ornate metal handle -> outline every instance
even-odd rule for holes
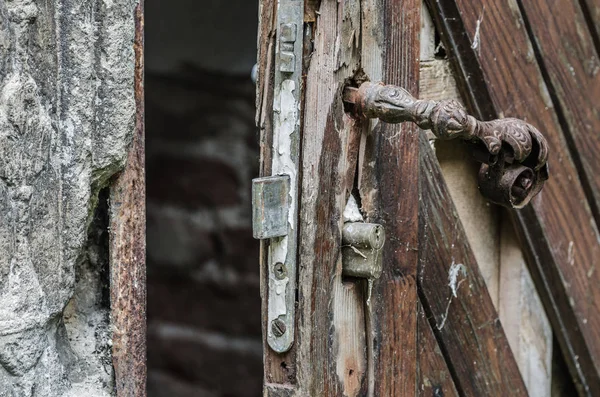
[[[478,176],[480,192],[491,201],[510,208],[522,208],[540,191],[544,183],[548,178],[548,147],[545,138],[535,127],[519,119],[509,118],[487,121],[480,121],[469,115],[461,104],[453,100],[432,101],[416,99],[401,87],[377,83],[365,82],[358,88],[348,87],[344,90],[343,98],[346,103],[353,104],[355,115],[367,118],[377,118],[388,123],[413,122],[423,129],[431,130],[437,138],[445,140],[460,138],[468,142],[475,159],[482,163]]]

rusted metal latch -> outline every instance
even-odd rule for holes
[[[343,91],[343,101],[353,106],[354,115],[366,118],[378,118],[387,123],[413,122],[423,129],[431,130],[438,139],[446,140],[459,138],[468,142],[472,153],[476,160],[482,163],[478,177],[480,192],[492,202],[511,208],[523,208],[542,188],[544,183],[548,178],[548,146],[545,138],[535,127],[519,119],[509,118],[487,121],[480,121],[467,114],[465,108],[454,100],[433,101],[416,99],[401,87],[377,83],[365,82],[357,88],[348,87]]]
[[[300,136],[300,107],[302,67],[302,48],[304,5],[304,0],[279,0],[277,11],[277,34],[274,78],[273,125],[272,176],[253,179],[253,230],[255,238],[269,240],[268,249],[268,260],[266,273],[268,277],[267,300],[267,342],[274,351],[282,353],[290,349],[294,340],[295,318],[297,236],[298,202],[298,179]]]
[[[356,201],[351,195],[344,211],[344,225],[342,231],[342,270],[344,276],[349,277],[364,278],[372,280],[379,278],[382,272],[382,262],[383,246],[385,242],[385,231],[382,225],[371,223],[365,223],[359,210]]]

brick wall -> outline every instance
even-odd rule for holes
[[[147,173],[148,334],[149,397],[228,396],[257,396],[261,395],[262,371],[258,253],[258,243],[251,237],[251,179],[257,175],[258,155],[257,133],[254,124],[254,86],[248,76],[238,77],[188,70],[167,76],[146,74]]]

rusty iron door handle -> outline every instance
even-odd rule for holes
[[[478,177],[480,192],[491,201],[509,208],[523,208],[540,191],[544,183],[548,178],[548,146],[545,138],[536,128],[522,120],[511,118],[500,119],[491,121],[480,121],[469,115],[461,104],[453,100],[430,101],[416,99],[402,87],[378,83],[364,82],[358,88],[346,87],[343,93],[343,101],[351,105],[356,116],[366,118],[378,118],[386,123],[415,122],[421,129],[431,130],[438,139],[446,140],[459,138],[468,142],[472,153],[476,160],[482,163]]]

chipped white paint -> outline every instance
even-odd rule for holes
[[[296,268],[295,263],[296,243],[295,238],[297,207],[297,172],[298,146],[297,142],[299,125],[299,103],[297,99],[296,84],[293,80],[286,79],[281,82],[281,89],[277,91],[274,100],[274,128],[272,170],[272,175],[288,175],[290,179],[288,223],[290,232],[284,237],[271,239],[269,250],[268,272],[269,276],[268,315],[268,325],[278,318],[285,322],[287,331],[282,336],[278,338],[273,335],[269,325],[268,338],[269,344],[277,351],[286,351],[292,345],[294,330],[294,311],[292,306],[288,307],[288,301],[293,305],[295,293],[295,278]],[[277,263],[284,263],[289,276],[281,280],[277,279],[273,272],[273,266]]]
[[[276,150],[273,157],[272,166],[272,171],[273,175],[290,175],[290,210],[288,216],[288,220],[290,228],[294,229],[295,223],[294,217],[296,213],[295,209],[297,205],[296,201],[297,183],[297,165],[295,164],[292,152],[292,136],[299,125],[299,105],[294,96],[295,86],[295,82],[291,80],[284,80],[281,85],[280,95],[276,100],[274,106],[274,110],[277,115],[276,120],[274,143]]]
[[[289,276],[281,280],[276,279],[271,273],[269,276],[269,290],[272,292],[269,297],[268,316],[270,325],[272,320],[287,314],[286,292],[289,281]],[[268,332],[271,337],[272,335],[271,328],[268,326]]]

